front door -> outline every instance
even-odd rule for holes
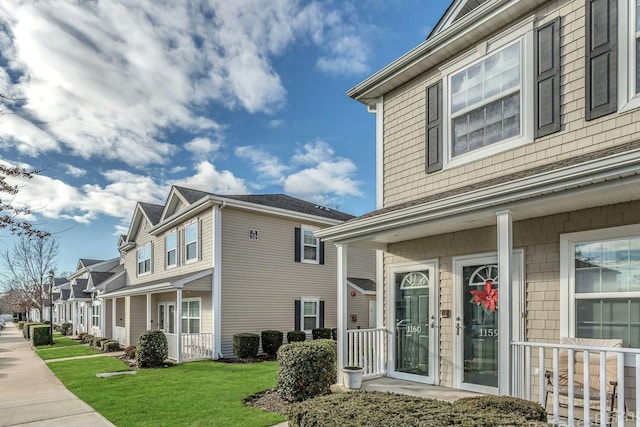
[[[395,266],[390,268],[391,282],[393,284],[391,300],[395,302],[390,305],[391,326],[393,330],[393,345],[389,347],[391,366],[390,373],[392,377],[434,384],[437,359],[437,339],[435,318],[437,281],[435,276],[436,270],[435,263],[430,263]]]
[[[500,338],[500,329],[498,324],[499,292],[497,255],[483,255],[479,256],[462,257],[454,259],[454,343],[454,356],[456,361],[454,369],[454,384],[457,388],[484,393],[497,393],[499,369],[498,359],[499,339],[508,339],[508,337]],[[520,318],[522,273],[523,255],[522,251],[514,251],[512,259],[513,269],[512,290],[512,331],[514,339],[519,338],[521,331]]]

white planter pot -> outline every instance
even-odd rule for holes
[[[354,389],[355,390],[360,389],[363,375],[363,368],[361,367],[347,366],[342,368],[343,375],[345,386],[350,389]]]

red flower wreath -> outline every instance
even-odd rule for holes
[[[477,305],[482,305],[482,307],[487,313],[491,313],[496,311],[498,307],[498,290],[492,288],[493,284],[493,281],[489,279],[490,280],[486,280],[483,290],[471,290],[470,293],[474,296],[470,302]]]

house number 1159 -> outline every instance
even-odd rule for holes
[[[482,328],[478,330],[478,335],[482,337],[491,337],[498,336],[498,329],[496,329]]]

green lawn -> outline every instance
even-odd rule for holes
[[[54,333],[53,337],[54,341],[54,345],[50,345],[48,344],[37,346],[37,349],[54,348],[71,346],[75,346],[82,345],[82,342],[71,338],[67,336],[63,336],[58,333]]]
[[[48,360],[79,356],[98,354],[101,352],[87,346],[73,346],[61,347],[39,346],[36,352],[43,360]]]
[[[274,387],[277,373],[277,361],[251,364],[231,364],[209,361],[193,362],[167,368],[143,369],[136,374],[101,378],[96,377],[96,373],[127,370],[126,365],[117,359],[108,357],[55,362],[48,365],[68,389],[90,405],[117,426],[223,426],[254,427],[269,426],[285,420],[282,416],[245,405],[243,399],[255,393]]]

